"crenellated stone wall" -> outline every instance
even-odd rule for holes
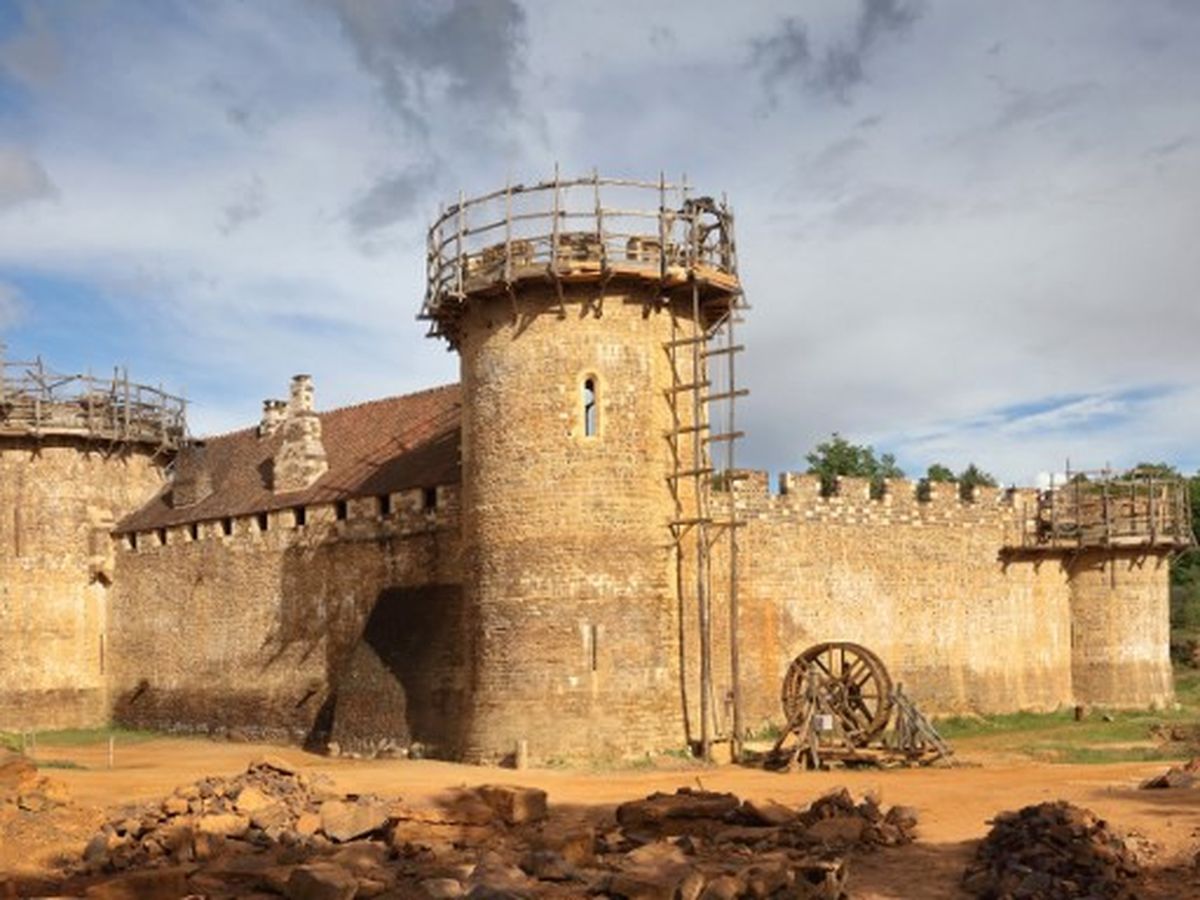
[[[733,498],[744,527],[739,530],[739,631],[745,722],[752,728],[780,720],[778,689],[789,661],[806,647],[827,640],[855,641],[879,653],[895,679],[926,708],[939,713],[986,713],[1051,709],[1076,703],[1116,706],[1164,705],[1173,701],[1168,655],[1167,560],[1163,552],[1102,554],[1032,553],[1019,551],[1022,519],[1032,514],[1037,494],[1031,490],[976,489],[970,500],[961,499],[956,484],[932,484],[924,495],[917,483],[890,480],[882,497],[874,498],[866,479],[841,479],[835,494],[825,497],[816,476],[785,474],[773,493],[765,473],[755,472],[735,483],[732,493],[715,493],[719,505]],[[720,702],[730,691],[727,543],[718,540],[714,569],[715,689]],[[694,720],[698,686],[695,615],[690,610],[685,626],[690,706]],[[1116,582],[1098,579],[1096,565],[1106,559],[1118,568]]]
[[[354,751],[419,741],[448,756],[455,753],[452,725],[461,714],[464,697],[463,623],[459,582],[459,493],[456,486],[442,486],[431,499],[423,489],[388,495],[386,512],[376,496],[127,534],[120,538],[111,628],[113,635],[112,692],[116,719],[129,726],[289,740],[323,746],[329,738]]]
[[[535,758],[630,755],[697,737],[698,630],[692,594],[677,602],[665,523],[673,512],[660,491],[668,467],[653,439],[667,427],[647,391],[621,386],[666,379],[654,354],[599,341],[590,329],[646,328],[640,303],[629,303],[579,325],[578,347],[592,348],[584,366],[574,356],[515,380],[509,367],[515,354],[550,361],[564,345],[556,317],[523,326],[523,343],[494,355],[488,341],[508,341],[504,327],[480,321],[463,338],[475,400],[465,424],[468,511],[456,484],[111,535],[113,522],[162,488],[162,457],[132,448],[109,455],[79,440],[6,441],[0,455],[0,729],[79,727],[118,721],[155,729],[277,738],[365,751],[417,741],[448,757],[497,758],[525,738]],[[1174,701],[1168,653],[1168,557],[1136,550],[1032,552],[1021,548],[1022,526],[1036,508],[1036,492],[981,489],[962,500],[956,486],[891,481],[877,498],[864,480],[842,479],[835,494],[822,497],[818,478],[786,473],[773,491],[765,473],[752,472],[713,496],[718,511],[734,502],[739,520],[739,631],[746,726],[780,722],[778,691],[786,665],[805,647],[827,640],[852,640],[876,651],[909,694],[934,713],[1046,710],[1075,703],[1116,707],[1163,706]],[[729,726],[729,563],[724,541],[717,541],[713,568],[717,730]],[[583,435],[581,382],[590,378],[599,390],[598,435]]]
[[[162,486],[164,458],[136,445],[115,448],[84,438],[47,436],[41,439],[6,437],[0,442],[0,731],[90,727],[104,724],[109,718],[107,683],[114,662],[109,617],[114,572],[110,531],[117,519],[141,505]]]

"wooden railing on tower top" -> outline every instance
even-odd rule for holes
[[[1125,547],[1187,548],[1196,544],[1192,529],[1190,497],[1187,480],[1159,473],[1133,471],[1120,475],[1106,469],[1086,472],[1067,472],[1066,476],[1052,476],[1050,487],[1038,494],[1035,506],[1023,516],[1021,547],[1035,549]]]
[[[597,281],[604,284],[613,278],[650,280],[666,290],[684,290],[696,283],[722,297],[739,293],[732,211],[725,201],[697,195],[687,182],[647,181],[603,177],[561,178],[557,175],[551,180],[529,185],[519,184],[476,197],[462,197],[440,214],[428,231],[426,294],[420,318],[430,321],[430,334],[457,343],[456,321],[469,297],[511,291],[522,281],[550,282],[560,289],[564,282]],[[711,318],[725,314],[723,308]]]
[[[186,401],[162,390],[129,381],[128,373],[114,369],[112,378],[98,378],[88,374],[67,375],[51,371],[38,357],[31,362],[9,361],[0,354],[0,436],[30,437],[69,436],[116,444],[136,443],[174,450],[186,436]]]

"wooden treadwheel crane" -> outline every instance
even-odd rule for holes
[[[784,676],[781,701],[788,722],[767,760],[772,767],[792,769],[802,760],[808,769],[822,768],[826,761],[836,760],[848,765],[882,765],[888,763],[926,764],[950,756],[953,752],[899,685],[894,686],[883,662],[867,648],[851,642],[827,642],[811,646],[793,660]],[[894,729],[881,741],[890,722]]]

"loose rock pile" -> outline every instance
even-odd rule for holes
[[[1147,780],[1139,786],[1143,789],[1191,788],[1200,786],[1200,757],[1196,757],[1181,766],[1173,766],[1164,773]]]
[[[0,748],[0,809],[11,808],[31,812],[39,812],[68,803],[69,796],[65,786],[55,780],[40,776],[35,763],[24,755]]]
[[[1041,803],[997,816],[990,832],[977,850],[976,859],[964,874],[964,886],[979,898],[1027,898],[1031,900],[1060,900],[1064,898],[1115,898],[1129,900],[1136,897],[1136,880],[1140,873],[1140,863],[1123,838],[1093,813],[1063,801]]]
[[[432,805],[414,808],[396,800],[335,794],[323,777],[308,778],[279,761],[265,759],[234,778],[205,778],[159,802],[128,810],[105,824],[84,852],[84,872],[105,878],[88,891],[97,900],[198,894],[212,898],[285,896],[294,900],[348,900],[353,897],[499,899],[596,897],[631,900],[733,900],[744,898],[839,900],[845,896],[846,852],[912,841],[917,817],[907,808],[882,809],[871,797],[858,802],[841,789],[802,809],[703,791],[683,790],[622,804],[606,827],[549,819],[545,791],[495,784],[446,792]]]

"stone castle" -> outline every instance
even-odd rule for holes
[[[134,727],[282,739],[367,752],[417,743],[438,756],[475,761],[502,760],[522,744],[533,760],[620,757],[726,739],[781,723],[780,678],[797,653],[822,640],[850,640],[873,649],[922,706],[943,713],[1047,710],[1074,704],[1129,708],[1173,703],[1168,647],[1168,558],[1192,540],[1183,496],[1173,483],[1068,485],[1048,491],[977,489],[964,497],[955,486],[782,475],[778,483],[733,465],[737,432],[734,327],[744,311],[730,209],[681,185],[588,178],[515,187],[451,206],[432,227],[423,320],[460,355],[460,383],[320,413],[310,377],[296,376],[287,401],[266,400],[257,426],[200,441],[187,437],[181,401],[121,377],[55,379],[38,364],[0,363],[0,731],[93,726],[112,720]]]

